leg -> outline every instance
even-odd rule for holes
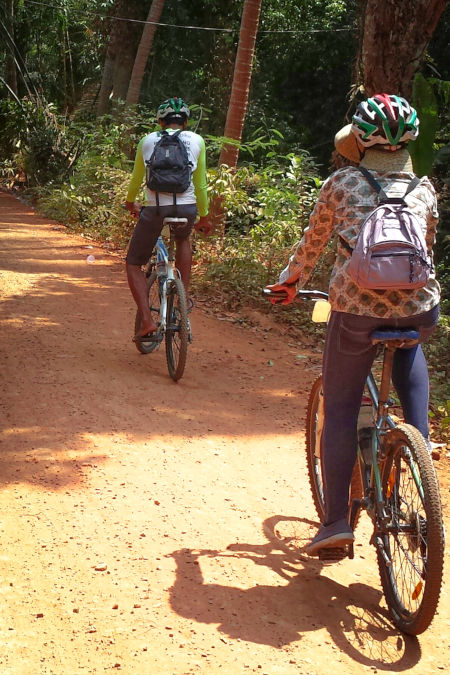
[[[137,335],[141,336],[158,329],[152,317],[148,303],[148,290],[145,276],[140,267],[146,264],[151,254],[162,228],[163,214],[155,207],[145,207],[141,212],[130,241],[129,247],[126,259],[126,268],[128,284],[141,316],[141,326]]]
[[[192,251],[189,238],[181,239],[176,238],[176,266],[180,273],[185,289],[187,296],[189,287],[192,258]]]
[[[179,224],[174,227],[173,232],[175,237],[176,249],[176,266],[180,273],[186,293],[186,297],[188,297],[188,292],[190,277],[192,258],[192,252],[190,240],[189,238],[193,228],[197,214],[197,208],[195,204],[182,204],[176,206],[174,215],[187,219],[187,224]]]
[[[392,380],[402,405],[406,422],[416,427],[427,440],[429,439],[428,413],[429,391],[429,376],[425,356],[421,346],[418,345],[410,349],[400,349],[395,352],[393,365]],[[432,333],[438,321],[439,315],[439,304],[424,314],[401,320],[397,323],[410,327],[411,326],[419,330],[421,342],[425,341]]]
[[[417,345],[411,349],[405,349],[397,350],[394,356],[394,360],[392,376],[393,382],[401,402],[406,422],[416,427],[427,440],[429,436],[428,417],[429,387],[429,379],[427,365],[421,345]]]
[[[141,336],[154,331],[157,330],[157,326],[152,317],[151,314],[148,303],[148,290],[145,275],[139,266],[131,264],[127,262],[126,267],[128,283],[132,294],[141,315],[141,327],[138,334]]]
[[[354,536],[348,521],[348,508],[350,484],[357,453],[357,422],[365,381],[376,353],[369,337],[371,320],[363,317],[336,312],[332,312],[327,331],[323,362],[324,424],[322,439],[321,453],[325,511],[324,522],[318,533],[306,547],[305,552],[312,556],[318,555],[323,548],[343,548],[354,541]]]
[[[323,523],[327,525],[348,518],[348,508],[349,488],[357,451],[357,422],[365,381],[376,352],[369,338],[371,320],[364,317],[339,313],[333,313],[328,327],[323,362],[323,382],[325,415],[322,442],[322,467],[324,478],[325,519]]]

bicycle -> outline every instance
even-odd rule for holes
[[[192,340],[192,336],[187,306],[186,293],[179,273],[175,265],[175,241],[170,225],[176,223],[187,223],[187,218],[165,217],[163,223],[163,229],[145,269],[148,290],[149,304],[153,319],[158,326],[158,330],[134,340],[138,351],[143,354],[148,354],[159,348],[164,339],[167,365],[170,377],[176,382],[181,378],[185,369],[188,345]],[[137,310],[135,321],[135,335],[139,332],[141,325],[141,316]],[[164,239],[169,234],[169,242],[167,248]]]
[[[382,355],[382,369],[379,387],[372,371],[367,378],[358,423],[358,442],[357,457],[349,494],[349,523],[354,531],[362,510],[366,511],[372,521],[374,529],[370,542],[375,546],[381,583],[389,611],[395,625],[406,634],[418,635],[428,628],[436,612],[442,583],[444,552],[444,531],[438,482],[426,441],[417,429],[411,425],[397,422],[388,410],[394,402],[390,395],[392,366],[395,349],[402,347],[411,347],[418,343],[418,331],[388,327],[371,332],[372,343],[378,345]],[[321,438],[324,418],[323,407],[322,380],[320,375],[312,385],[308,401],[306,419],[306,446],[308,475],[315,507],[321,523],[324,518],[324,499],[321,463]],[[331,561],[354,557],[353,544],[343,548],[322,549],[320,559]],[[328,295],[324,292],[299,290],[296,296],[303,300],[328,300]]]

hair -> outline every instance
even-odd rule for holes
[[[187,120],[187,116],[184,114],[174,113],[168,115],[164,118],[160,121],[162,121],[167,125],[174,124],[172,123],[183,125]]]

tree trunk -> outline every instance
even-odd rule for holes
[[[378,93],[399,94],[411,98],[413,78],[419,67],[424,53],[448,0],[364,0],[360,2],[361,26],[360,50],[357,65],[357,82],[362,85],[366,97]]]
[[[146,66],[156,30],[156,24],[159,20],[166,0],[153,0],[149,11],[146,24],[145,24],[134,63],[126,99],[127,104],[134,104],[138,102],[143,78]]]
[[[14,0],[7,0],[5,8],[5,24],[11,40],[10,50],[7,50],[5,68],[6,82],[11,92],[16,95],[18,94],[17,74],[14,50]]]
[[[248,101],[255,44],[261,7],[261,0],[245,0],[243,10],[238,47],[235,65],[232,88],[226,122],[224,136],[240,141],[242,137],[242,133]],[[219,159],[219,164],[226,164],[231,167],[236,167],[239,153],[238,147],[226,143],[222,149]]]
[[[110,38],[105,57],[105,61],[102,74],[102,79],[97,103],[96,116],[101,116],[109,112],[110,107],[109,102],[113,86],[115,61],[117,50],[117,42],[121,21],[115,20],[112,23]],[[123,0],[117,0],[112,10],[116,16],[121,16],[123,8]]]
[[[141,29],[141,24],[129,21],[113,19],[109,44],[107,49],[102,77],[102,82],[99,94],[97,108],[97,115],[102,115],[110,110],[110,99],[125,101],[136,52],[136,47]],[[145,4],[140,0],[116,0],[113,10],[114,15],[123,19],[141,19]]]

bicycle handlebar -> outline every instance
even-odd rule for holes
[[[305,301],[311,300],[312,301],[321,299],[324,300],[328,300],[328,293],[318,290],[313,290],[299,289],[296,294],[296,298]],[[262,292],[263,296],[283,299],[287,296],[284,291],[274,291],[268,288],[264,288]]]

